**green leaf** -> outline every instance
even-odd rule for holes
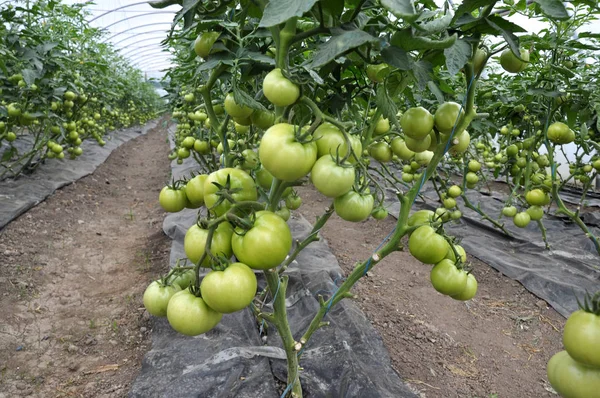
[[[336,35],[332,36],[330,40],[320,46],[314,56],[313,60],[309,64],[307,68],[314,69],[328,63],[339,55],[349,50],[360,46],[369,42],[374,42],[378,40],[377,38],[362,30],[338,30]]]
[[[381,0],[381,5],[397,17],[403,19],[407,21],[413,21],[417,19],[418,15],[412,0]]]
[[[310,10],[316,2],[318,0],[270,0],[264,10],[262,18],[259,27],[269,27],[277,25],[284,22],[293,17],[299,17]]]
[[[461,17],[465,14],[470,14],[481,7],[483,7],[494,4],[498,1],[496,0],[464,0],[458,8],[455,13],[454,21]]]
[[[9,149],[5,150],[1,157],[0,161],[5,162],[9,160],[17,153],[17,149],[16,148],[11,146]]]
[[[449,27],[453,17],[451,14],[447,14],[442,17],[430,21],[419,25],[417,25],[419,30],[432,34],[439,33],[445,30]]]
[[[266,108],[259,102],[239,87],[235,82],[232,87],[233,91],[234,101],[239,105],[244,106],[257,110],[266,110]]]
[[[381,55],[384,62],[401,70],[411,70],[413,61],[408,53],[402,49],[394,46],[388,46],[381,51]]]
[[[520,50],[519,41],[518,37],[511,32],[502,28],[491,20],[491,18],[487,18],[487,23],[488,21],[489,26],[495,29],[500,33],[501,33],[505,40],[508,44],[514,54],[520,54]]]
[[[421,60],[413,63],[413,73],[415,77],[420,88],[424,88],[427,83],[432,80],[433,72],[431,63]]]
[[[23,79],[28,85],[32,85],[39,76],[39,73],[33,70],[29,69],[25,69],[22,71]]]
[[[339,23],[339,21],[344,9],[344,0],[320,0],[320,3],[323,10],[323,14],[331,17]]]
[[[534,2],[540,6],[542,13],[551,18],[555,19],[564,20],[569,19],[569,15],[562,1],[558,0],[534,0]]]
[[[432,81],[428,81],[427,85],[432,94],[436,97],[437,101],[441,104],[441,103],[445,102],[444,96],[442,92],[437,85]]]
[[[396,105],[393,101],[389,96],[385,85],[379,84],[377,88],[376,95],[376,102],[378,110],[380,110],[384,118],[388,119],[400,130],[400,126],[396,116],[398,110]]]
[[[457,74],[464,66],[468,61],[471,56],[472,52],[472,48],[470,44],[463,40],[457,40],[452,46],[444,50],[444,54],[446,59],[446,66],[450,74],[453,75]]]

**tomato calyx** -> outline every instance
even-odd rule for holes
[[[580,309],[584,311],[595,315],[600,317],[600,291],[593,295],[586,292],[583,302],[580,301],[578,297],[576,298]]]

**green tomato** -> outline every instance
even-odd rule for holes
[[[13,132],[8,132],[5,137],[6,141],[10,142],[14,142],[15,141],[17,137],[15,133]]]
[[[383,135],[389,132],[390,130],[390,123],[388,119],[386,118],[380,117],[376,123],[375,125],[374,132],[375,135]]]
[[[293,194],[286,197],[285,200],[286,207],[291,210],[295,210],[299,208],[301,206],[302,202],[302,201],[301,197],[294,193]]]
[[[381,83],[390,72],[390,66],[384,63],[381,64],[372,64],[368,65],[366,69],[367,77],[374,83]]]
[[[472,185],[476,184],[479,180],[479,177],[473,172],[468,172],[466,176],[466,180],[468,184],[472,184]]]
[[[173,329],[182,334],[190,336],[196,336],[207,332],[214,328],[220,321],[222,317],[221,313],[215,311],[208,306],[201,297],[197,297],[187,289],[178,292],[172,297],[167,308],[167,318],[169,323]]]
[[[435,213],[430,210],[419,210],[414,213],[408,218],[407,223],[408,227],[411,227],[421,225],[428,225],[434,221],[435,217]]]
[[[455,207],[456,207],[456,200],[453,198],[447,198],[443,200],[443,204],[446,209],[451,209]]]
[[[273,112],[260,110],[255,110],[250,117],[252,124],[260,128],[261,129],[265,130],[273,126],[275,120],[275,116]]]
[[[317,160],[311,171],[311,179],[315,187],[319,192],[328,197],[333,198],[343,195],[351,189],[355,181],[355,168],[348,162],[338,165],[331,155],[325,155]]]
[[[263,81],[263,93],[268,100],[276,106],[288,106],[294,103],[298,100],[300,94],[300,90],[298,86],[285,77],[284,77],[280,68],[274,69],[266,75]]]
[[[553,143],[561,145],[573,142],[575,139],[575,133],[565,124],[561,122],[556,122],[551,124],[548,128],[547,133],[548,139]]]
[[[237,133],[243,135],[248,133],[250,129],[249,126],[240,124],[234,122],[234,128]]]
[[[468,169],[469,171],[474,173],[480,171],[481,169],[481,165],[478,161],[474,160],[470,160],[468,164]]]
[[[16,118],[20,116],[21,114],[21,109],[20,109],[18,104],[14,103],[10,103],[7,108],[7,112],[9,117]]]
[[[195,270],[193,269],[189,269],[184,272],[183,272],[178,275],[172,280],[172,284],[174,285],[178,285],[182,290],[187,288],[191,285],[195,283],[196,277]]]
[[[588,366],[593,367],[600,371],[600,315],[578,310],[571,314],[565,325],[563,335],[563,343],[566,350],[573,359],[582,364]]]
[[[224,271],[212,271],[205,276],[200,284],[200,288],[203,300],[209,307],[218,312],[223,313],[232,313],[246,308],[253,300],[256,294],[257,286],[257,279],[253,271],[246,265],[239,262],[230,264]]]
[[[184,250],[188,259],[195,264],[204,256],[209,231],[200,227],[196,223],[187,230],[184,239]],[[227,258],[231,257],[232,253],[232,242],[233,228],[229,222],[222,222],[217,227],[213,233],[211,243],[210,251],[215,256],[223,256]],[[210,257],[207,255],[200,266],[209,267],[212,263]]]
[[[193,148],[197,153],[205,155],[210,153],[210,147],[208,142],[204,140],[197,139],[194,142],[194,144]]]
[[[371,145],[369,148],[369,153],[373,158],[382,163],[386,163],[391,161],[393,156],[392,151],[390,147],[386,142],[381,141]]]
[[[420,166],[424,167],[428,165],[433,157],[434,153],[428,150],[421,152],[415,154],[414,159],[416,163]]]
[[[314,142],[302,143],[297,141],[295,135],[297,127],[286,123],[279,123],[268,129],[264,134],[259,147],[259,156],[262,166],[270,172],[274,177],[283,181],[292,182],[297,180],[307,175],[311,170],[317,159],[317,144]]]
[[[470,273],[467,276],[467,280],[465,288],[459,293],[451,296],[453,299],[461,301],[467,301],[471,299],[476,295],[478,287],[477,279]]]
[[[287,224],[281,217],[274,213],[269,211],[260,211],[255,214],[255,219],[253,227],[247,231],[237,228],[236,233],[232,238],[232,243],[233,251],[237,259],[250,267],[254,269],[265,270],[276,267],[281,264],[288,254],[292,246],[292,236],[289,228]]]
[[[525,49],[520,50],[520,59],[513,53],[511,49],[506,49],[501,53],[500,61],[502,68],[506,71],[510,73],[518,73],[524,70],[528,64],[529,58],[529,51]]]
[[[454,296],[458,295],[463,292],[466,287],[468,277],[465,271],[457,268],[453,261],[444,258],[433,267],[430,273],[430,280],[435,290],[445,295]]]
[[[467,261],[467,257],[466,252],[462,246],[458,245],[454,245],[454,247],[459,255],[461,262],[464,263]],[[445,257],[445,258],[450,260],[454,263],[458,262],[457,261],[455,254],[451,247],[449,247],[449,249]]]
[[[354,190],[351,190],[345,194],[334,199],[334,209],[337,215],[344,220],[352,222],[359,222],[367,219],[373,210],[374,203],[374,199],[372,195],[368,193],[360,193]]]
[[[434,118],[427,109],[420,107],[414,107],[408,109],[402,116],[400,120],[400,125],[406,137],[409,137],[415,140],[420,141],[430,134],[430,132],[433,128],[434,122]]]
[[[459,135],[454,137],[452,141],[452,145],[449,150],[452,155],[456,155],[464,153],[467,150],[470,143],[470,134],[465,130]]]
[[[159,281],[153,281],[146,289],[143,296],[143,303],[148,312],[153,315],[159,317],[165,317],[167,314],[167,307],[170,300],[174,294],[181,290],[180,286],[176,284],[166,286],[161,284]]]
[[[530,206],[526,211],[532,221],[538,221],[542,219],[544,214],[542,207],[538,206]]]
[[[229,178],[230,190],[236,191],[230,194],[235,201],[253,201],[257,199],[257,193],[254,181],[248,173],[240,169],[228,168],[224,168],[211,173],[205,181],[204,186],[204,198],[205,204],[209,211],[218,216],[222,215],[231,208],[231,203],[227,198],[217,205],[219,198],[217,194],[219,188],[214,183],[225,186]]]
[[[402,175],[402,181],[406,183],[410,183],[413,182],[414,178],[414,176],[412,173],[408,172],[404,172]]]
[[[204,204],[204,184],[209,175],[203,174],[196,176],[187,182],[185,191],[187,198],[192,205],[196,206],[200,206]]]
[[[161,206],[165,211],[170,212],[178,212],[184,209],[187,201],[185,190],[177,189],[173,189],[169,187],[164,187],[161,191],[159,195],[159,202]],[[51,149],[56,153],[54,148]],[[62,153],[62,147],[60,152],[58,153]]]
[[[462,193],[462,189],[457,185],[452,185],[448,190],[448,196],[452,197],[450,198],[455,198],[459,197]]]
[[[524,228],[530,223],[531,219],[530,215],[526,212],[520,212],[515,215],[513,219],[513,223],[518,227],[520,228]]]
[[[405,143],[408,149],[416,153],[424,152],[430,148],[431,144],[431,137],[428,133],[423,140],[417,140],[412,138],[408,136],[405,137]]]
[[[455,102],[445,102],[437,109],[434,115],[434,120],[435,126],[440,133],[447,135],[451,134],[454,128],[459,125],[464,117],[464,111],[461,106],[461,105]]]
[[[288,221],[291,215],[291,214],[290,210],[286,207],[285,206],[281,206],[280,208],[275,211],[275,214],[281,218],[285,221]]]
[[[514,206],[507,206],[502,209],[502,214],[506,217],[514,217],[517,213],[517,208]]]
[[[532,206],[541,206],[545,205],[549,203],[550,199],[549,195],[541,189],[532,189],[526,193],[525,198],[528,204]]]
[[[480,48],[478,48],[473,58],[473,64],[475,75],[479,75],[483,69],[487,60],[487,53],[484,49]]]
[[[316,141],[319,158],[325,155],[331,155],[335,156],[339,153],[339,157],[345,157],[348,152],[348,146],[343,132],[331,123],[325,122],[316,129],[314,133],[314,138]],[[360,139],[354,135],[348,135],[352,150],[356,156],[360,157],[362,150],[362,145]],[[354,155],[347,158],[352,164],[356,163],[356,158]]]
[[[567,351],[561,351],[554,355],[547,364],[547,372],[548,380],[556,392],[565,398],[589,398],[598,396],[600,389],[600,369],[586,366],[572,358]]]
[[[187,149],[191,149],[194,147],[195,139],[194,137],[188,136],[189,137],[185,137],[183,141],[181,143],[182,146]]]
[[[224,109],[230,116],[234,118],[238,118],[242,119],[249,118],[253,112],[253,109],[243,105],[238,105],[235,101],[233,93],[229,93],[225,98],[224,103]]]
[[[399,137],[395,137],[391,142],[390,146],[394,155],[403,160],[406,161],[410,160],[415,154],[414,152],[409,149],[406,145],[405,141]]]
[[[214,44],[220,36],[220,32],[202,32],[196,39],[194,43],[194,50],[196,54],[201,57],[206,59],[211,52]]]
[[[435,264],[444,259],[448,252],[449,248],[449,244],[444,237],[436,233],[434,229],[428,225],[424,225],[419,227],[411,233],[409,240],[409,251],[415,258],[424,263],[429,264]]]
[[[372,211],[371,215],[374,219],[378,220],[382,220],[388,217],[388,211],[383,207],[377,207]]]

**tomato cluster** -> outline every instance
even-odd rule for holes
[[[562,396],[566,398],[586,398],[596,396],[600,390],[600,292],[591,298],[587,297],[585,304],[580,310],[576,311],[568,318],[563,331],[563,343],[565,350],[554,355],[548,363],[547,368],[548,379],[554,389]]]

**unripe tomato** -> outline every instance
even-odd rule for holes
[[[452,155],[456,155],[464,153],[467,150],[470,143],[470,135],[465,129],[462,133],[454,137],[452,141],[452,145],[449,150]]]
[[[500,61],[502,68],[506,71],[510,73],[519,73],[525,69],[529,61],[529,51],[525,49],[520,50],[520,59],[513,53],[511,49],[506,49],[501,53]]]
[[[511,157],[515,157],[518,153],[519,151],[518,147],[514,144],[511,145],[506,148],[506,152],[507,156]]]
[[[556,122],[551,124],[548,128],[547,133],[548,139],[553,143],[561,145],[569,143],[575,141],[575,133],[565,124],[561,122]]]
[[[294,193],[293,194],[286,197],[285,200],[286,207],[291,210],[295,210],[299,208],[301,206],[302,202],[302,201],[301,197]]]
[[[164,187],[161,191],[159,195],[159,202],[161,206],[165,211],[170,212],[178,212],[184,209],[187,201],[185,191],[178,189],[173,189],[169,187]],[[62,149],[58,153],[62,153]],[[51,149],[54,151],[54,148]]]
[[[475,184],[479,181],[479,177],[473,172],[468,172],[466,176],[466,179],[467,183],[471,184]]]
[[[452,185],[448,190],[448,196],[452,197],[450,198],[455,198],[460,196],[462,194],[462,190],[459,186],[455,185]]]
[[[480,171],[481,169],[481,165],[478,161],[474,160],[470,160],[468,164],[468,169],[469,171],[474,173]]]
[[[517,213],[517,208],[514,206],[507,206],[502,209],[502,214],[507,217],[514,217]]]
[[[261,129],[265,130],[273,126],[275,120],[275,116],[272,112],[268,111],[259,110],[255,110],[250,117],[252,124],[260,128]]]
[[[581,364],[595,368],[600,372],[600,316],[581,310],[577,310],[570,315],[564,327],[563,342],[566,350],[572,358]]]
[[[434,153],[430,151],[422,151],[424,152],[417,153],[415,154],[414,159],[417,164],[424,167],[428,165],[433,157]]]
[[[526,193],[525,198],[528,204],[534,206],[542,206],[549,203],[549,195],[542,190],[540,189],[533,189]]]
[[[542,207],[538,206],[530,206],[526,211],[532,221],[538,221],[542,219],[544,214]]]
[[[196,152],[200,154],[205,154],[203,155],[210,153],[210,149],[208,141],[196,139],[194,142],[194,146],[193,147]]]
[[[392,160],[393,153],[390,147],[386,142],[381,141],[373,144],[369,147],[369,153],[373,158],[382,163],[386,163]]]
[[[548,380],[557,393],[566,398],[587,398],[597,396],[600,389],[600,369],[586,366],[572,358],[567,351],[561,351],[553,356],[548,363],[547,368],[547,372]]]
[[[380,117],[376,123],[374,130],[374,134],[377,135],[383,135],[389,132],[390,130],[390,123],[388,119],[386,118]]]
[[[414,107],[408,109],[402,116],[400,120],[400,124],[405,136],[419,141],[425,139],[433,128],[434,118],[427,109],[420,107]]]
[[[289,228],[287,224],[281,217],[274,213],[269,211],[260,211],[255,214],[255,219],[253,227],[245,232],[241,228],[237,228],[231,240],[233,251],[237,259],[250,267],[254,269],[266,270],[276,267],[281,264],[288,254],[292,246],[292,236]]]
[[[195,97],[193,93],[189,93],[184,96],[184,100],[189,103],[193,102],[195,99]]]
[[[8,132],[5,137],[6,141],[10,142],[14,142],[15,141],[17,137],[15,133],[13,132]]]
[[[416,140],[408,136],[405,137],[405,143],[408,149],[416,153],[419,153],[428,150],[431,145],[431,138],[429,134],[427,134],[424,139],[420,140]]]
[[[194,296],[188,289],[177,292],[170,300],[167,309],[167,318],[172,328],[182,334],[190,336],[196,336],[207,332],[215,327],[220,321],[222,317],[221,313],[215,311],[208,306],[201,297]]]
[[[464,263],[467,261],[467,257],[466,252],[462,246],[458,245],[454,245],[454,247],[459,255],[461,262]],[[454,252],[450,246],[448,252],[445,258],[450,260],[454,263],[458,262],[457,261],[456,256]]]
[[[300,93],[299,87],[288,79],[283,76],[281,69],[277,68],[267,74],[263,82],[263,92],[266,98],[273,104],[277,106],[288,106],[294,103],[298,100]]]
[[[249,126],[243,125],[238,123],[234,123],[234,127],[235,131],[239,134],[247,134],[249,130]]]
[[[443,236],[437,234],[433,228],[427,225],[423,225],[412,232],[409,239],[409,251],[415,258],[424,263],[429,264],[435,264],[444,259],[449,249],[449,245]],[[415,223],[414,225],[419,225]]]
[[[367,76],[372,82],[377,83],[382,82],[389,73],[389,65],[384,63],[380,64],[372,64],[368,65],[366,70]]]
[[[285,123],[279,123],[268,129],[263,136],[259,148],[259,157],[262,165],[266,169],[275,177],[281,180],[291,182],[300,179],[308,174],[317,160],[317,144],[314,142],[301,143],[296,140],[295,131],[298,127]]]
[[[372,195],[368,193],[360,193],[354,190],[351,190],[345,194],[334,199],[334,210],[339,217],[347,221],[355,222],[359,222],[367,219],[373,210],[374,203],[374,199]]]
[[[204,198],[205,204],[209,211],[219,216],[225,213],[231,206],[231,202],[226,199],[217,205],[219,198],[216,192],[220,189],[212,182],[215,182],[222,186],[225,186],[229,177],[230,189],[237,191],[230,194],[235,201],[252,201],[257,199],[257,193],[254,181],[250,175],[243,170],[231,168],[224,168],[211,173],[205,181],[204,186]]]
[[[480,74],[487,60],[487,53],[484,49],[480,48],[478,48],[473,58],[473,65],[475,74],[478,75]]]
[[[204,185],[205,181],[209,176],[205,174],[196,176],[187,182],[185,192],[187,198],[192,205],[196,206],[200,206],[204,204]]]
[[[348,146],[343,132],[331,123],[326,122],[322,124],[315,130],[314,135],[317,146],[319,158],[325,155],[334,155],[339,154],[340,157],[345,157],[348,152]],[[362,145],[359,138],[354,135],[348,135],[352,150],[356,156],[360,157],[362,152]],[[350,156],[347,160],[351,163],[356,163],[356,159],[355,156]]]
[[[404,172],[401,178],[403,182],[407,183],[411,183],[414,179],[414,175],[409,172]]]
[[[182,146],[187,149],[192,149],[194,145],[195,141],[195,138],[190,136],[186,137],[185,137],[183,141],[181,143]]]
[[[445,102],[437,109],[434,116],[434,120],[435,126],[440,133],[447,135],[451,134],[452,130],[461,123],[464,116],[464,111],[461,105],[455,102]]]
[[[353,166],[348,162],[338,165],[331,155],[325,155],[316,161],[311,171],[311,180],[318,191],[328,197],[335,198],[349,192],[355,181],[355,171]]]
[[[467,282],[465,288],[459,293],[455,295],[451,295],[452,299],[463,301],[467,301],[471,299],[476,295],[478,286],[476,279],[473,274],[469,273],[467,276]]]
[[[187,231],[184,238],[184,250],[189,260],[195,264],[204,256],[209,230],[200,228],[197,224],[193,224]],[[231,257],[232,253],[232,243],[233,227],[226,221],[219,224],[213,233],[210,248],[210,252],[215,256],[223,256],[227,258]],[[210,267],[211,263],[211,258],[207,255],[200,266]]]
[[[220,32],[202,32],[196,39],[194,43],[194,50],[196,54],[201,57],[206,59],[211,52],[214,44],[220,36]]]
[[[233,93],[228,93],[224,101],[224,109],[231,117],[236,118],[244,119],[249,117],[253,113],[253,109],[246,106],[236,104]]]
[[[174,294],[181,290],[180,286],[176,284],[164,286],[158,281],[153,281],[146,289],[143,296],[143,304],[147,311],[152,315],[159,317],[165,317],[167,314],[167,307],[170,300]]]
[[[463,292],[466,287],[467,281],[467,274],[464,270],[458,269],[452,260],[443,259],[433,267],[430,273],[430,280],[435,290],[443,294],[451,296],[458,295]]]
[[[388,215],[388,211],[384,208],[382,207],[378,207],[374,209],[371,214],[373,218],[377,220],[381,220],[385,219]]]
[[[390,145],[393,153],[401,159],[405,161],[409,160],[416,154],[409,149],[406,145],[405,141],[400,137],[396,137],[392,140]]]
[[[518,227],[520,228],[524,228],[530,223],[531,219],[530,215],[526,212],[520,212],[515,215],[513,219],[513,223]]]
[[[443,200],[443,204],[446,209],[451,209],[455,207],[456,207],[456,200],[453,198],[447,198]]]
[[[257,280],[253,271],[246,265],[240,262],[230,264],[224,271],[210,271],[203,279],[200,286],[202,297],[205,303],[214,310],[221,313],[232,313],[246,308],[253,300],[255,296],[257,288]]]

